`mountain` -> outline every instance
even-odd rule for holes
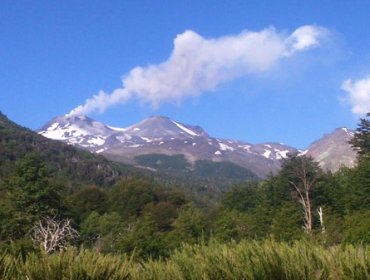
[[[138,159],[143,155],[165,155],[169,156],[184,155],[187,162],[194,168],[198,160],[206,160],[214,162],[230,162],[248,169],[259,177],[263,178],[278,171],[280,167],[280,160],[287,157],[288,153],[301,152],[295,148],[279,143],[267,143],[253,144],[240,141],[215,138],[211,136],[199,126],[187,125],[164,116],[152,116],[126,128],[114,128],[85,116],[62,116],[52,120],[40,129],[39,133],[46,137],[63,141],[71,145],[77,146],[102,155],[112,160],[135,165],[143,166],[142,162]],[[346,128],[338,128],[331,133],[327,134],[309,146],[303,153],[313,157],[325,170],[337,171],[341,165],[354,166],[356,155],[347,142],[353,137],[354,132]],[[146,167],[153,168],[153,166],[144,165]]]
[[[35,153],[42,157],[42,158],[60,179],[68,179],[69,182],[76,182],[77,186],[83,183],[93,183],[101,186],[113,184],[121,175],[126,175],[131,168],[124,165],[109,161],[102,156],[85,151],[64,143],[46,138],[27,128],[18,125],[10,120],[0,112],[0,180],[7,177],[12,171],[16,161],[31,153]]]
[[[354,135],[354,131],[344,127],[335,129],[332,133],[326,134],[321,138],[310,145],[304,153],[312,157],[319,162],[321,167],[327,170],[336,171],[342,166],[354,167],[356,158],[356,152],[353,150],[348,142],[352,139]]]
[[[139,156],[132,159],[139,168],[135,168],[121,163],[111,161],[99,154],[100,146],[108,147],[123,142],[128,146],[132,145],[133,141],[149,141],[143,136],[131,136],[130,131],[138,131],[136,127],[127,128],[128,133],[123,129],[109,127],[86,117],[59,117],[54,119],[41,129],[49,137],[53,137],[60,140],[49,139],[27,128],[21,126],[13,122],[0,112],[0,196],[18,161],[31,154],[36,154],[48,167],[52,173],[52,180],[68,186],[70,190],[92,184],[103,187],[109,187],[121,180],[139,178],[159,186],[180,189],[186,192],[201,195],[205,195],[209,198],[216,196],[225,191],[233,184],[258,179],[254,173],[242,167],[228,162],[196,161],[192,167],[183,155],[148,154]],[[152,131],[145,132],[145,122],[141,127],[144,134],[157,133],[156,138],[165,139],[167,134],[174,136],[174,131],[167,131],[162,136],[163,127],[156,132]],[[175,124],[171,129],[178,128],[177,134],[183,135],[183,129]],[[202,134],[198,127],[192,127],[195,132]],[[154,128],[150,124],[147,128],[150,130]],[[93,153],[89,150],[94,148],[97,152]]]
[[[262,178],[279,170],[280,164],[279,160],[286,157],[288,153],[297,152],[295,148],[279,143],[272,143],[252,144],[239,141],[221,139],[209,136],[201,127],[188,125],[160,116],[153,116],[126,128],[115,128],[89,118],[85,116],[62,116],[54,119],[41,128],[38,132],[43,136],[68,143],[103,155],[112,160],[133,164],[138,164],[136,157],[141,155],[154,154],[174,155],[183,154],[190,163],[194,165],[197,160],[207,160],[215,162],[230,162],[246,168]]]

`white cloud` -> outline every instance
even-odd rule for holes
[[[288,56],[298,51],[302,51],[306,49],[314,47],[319,45],[319,40],[326,36],[328,34],[328,30],[324,28],[316,26],[310,25],[306,25],[296,29],[286,40],[287,49],[286,54]]]
[[[370,112],[370,76],[356,81],[352,81],[351,79],[345,80],[342,84],[341,89],[347,92],[347,99],[351,107],[351,112],[359,116],[362,116],[369,112]]]
[[[157,106],[165,102],[179,102],[183,99],[216,89],[218,85],[245,75],[269,71],[281,58],[286,58],[297,52],[306,50],[319,44],[319,39],[327,33],[325,28],[307,25],[298,28],[289,37],[278,32],[273,28],[268,28],[258,32],[250,31],[244,31],[237,35],[206,39],[190,29],[179,35],[174,39],[174,48],[168,60],[160,64],[134,68],[127,75],[122,78],[123,87],[115,90],[111,94],[107,94],[102,91],[71,111],[71,114],[87,114],[94,111],[103,112],[112,105],[124,103],[136,96],[140,101]]]

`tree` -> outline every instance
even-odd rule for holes
[[[206,234],[207,224],[206,218],[200,209],[196,208],[192,203],[190,203],[183,206],[180,210],[177,219],[173,223],[174,228],[173,232],[182,242],[185,241],[189,243],[195,243],[202,237]]]
[[[50,176],[51,174],[41,157],[36,154],[29,154],[16,163],[15,169],[8,182],[10,191],[8,197],[8,205],[9,215],[12,225],[8,230],[10,239],[15,239],[23,237],[26,232],[30,230],[35,222],[45,216],[63,216],[65,211],[65,207],[61,192],[62,187],[53,184]]]
[[[98,212],[96,213],[102,214],[107,211],[108,206],[107,199],[107,194],[105,190],[93,185],[83,189],[75,193],[69,197],[69,201],[72,211],[74,215],[74,219],[78,222],[83,220],[93,211]]]
[[[370,113],[367,113],[367,114],[365,118],[361,118],[357,128],[354,136],[353,139],[349,141],[349,142],[357,151],[359,155],[363,155],[368,154],[370,153]]]
[[[108,201],[110,206],[110,211],[114,211],[118,213],[123,219],[127,219],[132,216],[136,217],[140,216],[141,213],[146,204],[157,201],[157,198],[151,184],[143,180],[134,180],[130,180],[122,181],[115,186],[109,193],[108,197]]]
[[[274,239],[281,241],[289,241],[301,238],[302,234],[301,225],[302,227],[302,219],[299,210],[299,205],[293,202],[284,202],[275,214],[272,222],[271,233]]]
[[[75,239],[79,237],[79,233],[71,226],[71,222],[68,218],[63,220],[59,221],[54,218],[46,217],[44,220],[40,221],[32,228],[31,233],[31,237],[34,242],[40,244],[45,251],[50,254],[58,250],[65,249],[68,244]]]
[[[213,227],[213,233],[215,237],[223,241],[228,241],[232,239],[233,240],[239,241],[244,238],[248,237],[248,233],[250,236],[250,220],[248,214],[244,213],[234,210],[230,210],[226,209],[218,213],[215,221]]]
[[[307,233],[310,234],[312,233],[313,218],[312,207],[312,200],[311,195],[314,187],[321,175],[322,171],[318,165],[311,157],[292,155],[288,159],[283,161],[283,166],[282,172],[284,172],[288,175],[290,184],[295,192],[297,198],[302,207],[304,215],[304,228]]]
[[[129,222],[126,226],[117,212],[106,213],[100,216],[96,211],[92,211],[80,225],[81,239],[85,245],[94,246],[97,251],[102,252],[115,252],[117,248],[118,243],[124,234],[125,234],[129,231],[131,226]]]
[[[229,209],[234,209],[243,212],[247,212],[255,207],[257,202],[257,187],[258,187],[257,183],[247,183],[246,185],[236,186],[232,188],[223,196],[222,203],[225,207]]]

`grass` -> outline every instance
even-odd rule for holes
[[[11,256],[5,253],[0,254],[0,279],[27,279],[31,280],[72,279],[165,279],[177,280],[188,279],[265,279],[283,280],[287,279],[341,279],[362,280],[370,279],[370,246],[345,245],[327,248],[318,245],[303,241],[290,244],[268,240],[259,242],[255,241],[249,241],[222,243],[212,240],[207,244],[190,245],[184,244],[181,249],[174,251],[168,259],[140,261],[124,255],[103,255],[91,250],[77,250],[72,248],[66,251],[51,255],[31,253],[24,258]]]

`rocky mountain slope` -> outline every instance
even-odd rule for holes
[[[275,143],[252,144],[239,141],[219,139],[209,136],[201,127],[186,125],[165,117],[153,116],[126,128],[114,128],[84,116],[65,116],[55,118],[39,130],[40,134],[46,137],[58,140],[87,149],[93,152],[102,154],[108,158],[118,161],[135,164],[135,156],[147,154],[164,154],[168,155],[183,154],[190,163],[194,163],[196,160],[227,161],[240,165],[250,170],[259,176],[264,177],[271,172],[275,172],[280,168],[279,160],[286,157],[288,153],[297,151],[296,149],[283,144]]]
[[[49,138],[62,141],[88,150],[95,153],[101,154],[110,159],[121,162],[133,164],[140,164],[134,159],[141,155],[156,154],[172,155],[183,154],[191,164],[199,160],[208,160],[216,162],[228,161],[246,168],[262,178],[279,170],[281,158],[286,158],[288,153],[300,152],[295,148],[279,143],[269,143],[253,144],[240,141],[220,139],[210,136],[201,127],[188,125],[172,120],[166,117],[154,116],[125,128],[115,128],[94,120],[86,116],[64,116],[53,119],[39,130],[40,134]],[[338,129],[312,144],[303,154],[308,154],[318,161],[325,169],[337,170],[341,164],[350,166],[354,164],[355,154],[350,147],[347,142],[354,134],[349,129]]]
[[[342,166],[354,167],[356,159],[356,154],[348,143],[348,141],[352,139],[354,135],[354,131],[352,131],[346,128],[336,128],[332,133],[326,134],[323,137],[311,144],[307,150],[307,155],[311,156],[320,163],[320,165],[323,169],[335,171],[339,169]]]

